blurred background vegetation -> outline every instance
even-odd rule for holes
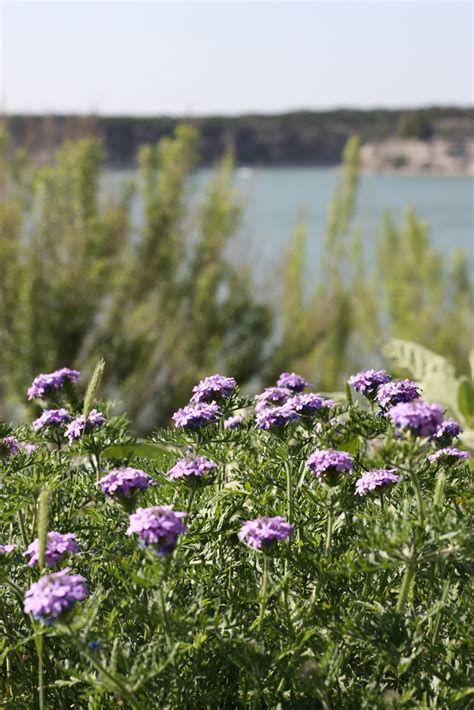
[[[448,260],[431,243],[429,228],[409,209],[400,227],[389,213],[383,215],[375,240],[375,258],[365,259],[363,234],[353,226],[359,178],[360,140],[353,136],[345,146],[339,183],[328,210],[319,276],[310,285],[305,267],[308,236],[304,220],[298,220],[282,267],[283,289],[258,297],[251,270],[231,260],[227,247],[239,224],[242,206],[234,187],[232,151],[225,152],[199,202],[199,210],[190,228],[188,182],[198,162],[196,129],[180,124],[172,136],[140,148],[136,181],[123,183],[120,197],[99,200],[99,180],[106,161],[101,142],[92,137],[64,143],[48,166],[37,167],[22,148],[9,151],[6,131],[2,134],[0,156],[0,258],[2,266],[0,285],[0,417],[13,418],[21,414],[27,386],[38,372],[72,365],[89,372],[100,354],[108,361],[104,385],[108,395],[120,403],[143,431],[167,420],[171,412],[187,400],[192,386],[200,377],[217,371],[235,376],[242,385],[260,386],[271,382],[282,369],[296,369],[325,391],[340,388],[347,374],[358,367],[381,364],[381,344],[391,337],[417,341],[450,360],[459,374],[467,373],[472,334],[473,283],[467,254],[455,251]],[[139,234],[132,224],[132,197],[138,192],[141,209]]]

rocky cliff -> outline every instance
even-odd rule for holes
[[[103,141],[110,166],[127,167],[133,165],[140,145],[156,141],[172,132],[178,122],[185,120],[196,125],[200,134],[200,153],[203,164],[213,164],[228,145],[233,145],[239,165],[338,165],[345,140],[357,133],[365,144],[362,154],[363,167],[369,170],[395,170],[465,174],[472,171],[472,149],[474,138],[474,110],[467,108],[426,108],[414,111],[376,110],[372,111],[344,110],[321,112],[304,111],[277,115],[251,115],[232,117],[159,117],[155,118],[79,116],[37,116],[13,115],[4,117],[13,147],[23,146],[41,161],[48,161],[56,149],[64,140],[85,135],[96,135]]]

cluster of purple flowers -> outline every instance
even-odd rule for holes
[[[356,494],[362,496],[379,489],[383,489],[396,483],[400,480],[398,475],[396,473],[396,469],[378,469],[366,472],[356,481]]]
[[[381,385],[378,389],[375,399],[382,408],[386,409],[400,403],[409,402],[420,398],[420,388],[416,383],[408,379],[403,380],[395,380]]]
[[[314,393],[308,393],[292,395],[290,390],[280,387],[276,388],[269,388],[255,398],[257,402],[256,409],[256,422],[258,427],[265,430],[282,427],[292,422],[298,421],[302,417],[312,417],[325,412],[336,404],[331,400],[326,400]]]
[[[307,461],[307,465],[313,474],[321,481],[327,482],[332,485],[336,484],[339,480],[340,473],[349,473],[353,467],[353,458],[349,453],[332,449],[320,449],[312,453]]]
[[[369,399],[373,400],[380,386],[389,382],[391,378],[386,371],[370,369],[368,370],[361,371],[351,376],[348,380],[349,385],[351,385],[355,391],[363,395]]]
[[[291,391],[285,388],[279,387],[271,387],[265,389],[262,393],[255,396],[256,405],[255,408],[257,412],[262,410],[271,405],[280,405],[285,403],[291,396]]]
[[[188,460],[184,458],[178,460],[174,466],[168,471],[167,476],[168,479],[173,480],[186,478],[197,479],[216,469],[217,465],[212,461],[203,456]]]
[[[67,410],[63,408],[57,409],[45,410],[32,424],[33,429],[39,431],[47,427],[58,427],[70,420],[70,416]]]
[[[244,416],[240,415],[235,415],[228,418],[224,421],[224,429],[228,429],[235,430],[239,429],[242,424],[244,420]]]
[[[434,453],[428,456],[427,458],[430,463],[444,463],[449,465],[453,465],[462,461],[470,459],[471,455],[469,452],[463,451],[453,447],[447,447],[438,450]]]
[[[20,450],[20,446],[18,441],[15,437],[11,436],[7,436],[0,439],[0,459],[6,459],[17,454]]]
[[[190,402],[211,402],[219,398],[224,399],[229,398],[236,386],[236,380],[231,377],[227,377],[217,374],[205,378],[198,383],[193,389],[193,395]]]
[[[145,490],[154,482],[148,474],[141,470],[131,467],[124,467],[112,470],[98,481],[97,485],[99,485],[106,496],[111,498],[120,497],[130,497],[138,490]]]
[[[393,425],[398,429],[407,429],[415,436],[431,438],[436,434],[443,421],[443,412],[439,404],[429,404],[420,399],[409,402],[400,403],[389,409],[387,414]]]
[[[459,423],[452,418],[443,421],[438,428],[433,438],[433,440],[438,446],[445,447],[452,443],[452,441],[462,433],[462,428]]]
[[[84,432],[89,433],[102,427],[105,422],[105,418],[102,413],[97,411],[96,409],[92,409],[88,414],[86,424],[84,421],[84,415],[80,415],[73,419],[67,427],[65,434],[70,443],[75,440],[80,439]]]
[[[208,403],[203,402],[185,406],[174,413],[172,417],[174,423],[177,428],[198,429],[213,424],[217,423],[221,414],[218,404],[214,402]]]
[[[129,522],[129,526],[127,530],[127,535],[137,534],[143,546],[154,548],[158,555],[165,556],[172,552],[176,544],[179,535],[187,532],[187,529],[182,520],[186,515],[186,513],[173,511],[170,506],[164,505],[147,508],[138,508],[136,512],[130,515]]]
[[[229,398],[232,394],[236,386],[236,380],[231,377],[226,377],[220,374],[216,374],[205,378],[198,383],[193,389],[193,394],[189,404],[178,410],[173,414],[172,418],[174,423],[177,428],[193,429],[199,429],[218,422],[222,414],[221,410],[218,403]],[[236,428],[237,423],[235,427],[228,426],[227,428]]]
[[[53,567],[62,560],[66,553],[74,554],[78,552],[79,548],[76,542],[76,535],[72,533],[63,534],[57,531],[52,531],[47,533],[47,540],[45,552],[45,562],[48,567]],[[28,547],[26,551],[23,553],[25,557],[30,557],[28,564],[31,568],[39,563],[39,539],[35,539]]]
[[[59,618],[68,610],[74,606],[77,601],[83,601],[88,595],[88,591],[84,577],[76,574],[69,574],[70,568],[66,568],[60,571],[41,577],[38,582],[32,584],[25,595],[24,604],[24,612],[27,614],[31,613],[35,619],[48,624]]]
[[[313,386],[302,377],[293,372],[294,373],[282,372],[277,381],[277,387],[284,388],[289,390],[293,392],[300,392],[307,386]]]
[[[284,405],[292,409],[301,415],[310,416],[322,411],[327,410],[335,406],[335,401],[328,399],[324,399],[319,395],[312,393],[306,393],[302,394],[299,394],[289,399]]]
[[[31,400],[37,398],[44,398],[53,392],[60,391],[66,383],[74,383],[79,379],[80,375],[79,371],[67,368],[62,368],[60,369],[48,374],[41,374],[36,377],[28,390],[28,399]]]
[[[274,517],[265,517],[253,520],[246,521],[238,534],[239,539],[255,549],[262,549],[267,550],[273,543],[284,540],[289,538],[295,528],[290,524],[281,516]]]
[[[279,428],[284,426],[299,419],[299,414],[294,408],[290,407],[286,403],[280,406],[264,408],[256,412],[256,422],[258,427],[264,430],[269,430],[275,428]]]

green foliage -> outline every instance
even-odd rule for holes
[[[233,158],[225,155],[197,215],[197,237],[190,233],[186,184],[196,161],[196,133],[190,126],[178,126],[174,138],[164,138],[159,144],[142,148],[139,157],[139,189],[144,211],[143,233],[134,235],[130,222],[132,189],[127,188],[119,199],[104,206],[98,199],[98,181],[103,162],[102,148],[92,138],[65,144],[52,165],[38,170],[24,166],[32,187],[28,205],[21,200],[14,161],[3,160],[5,199],[2,204],[0,254],[4,270],[0,287],[0,344],[3,354],[0,370],[0,400],[16,402],[35,374],[69,364],[91,371],[97,351],[106,353],[110,367],[102,382],[106,391],[117,392],[141,427],[148,430],[182,402],[190,382],[199,373],[217,369],[236,375],[244,382],[255,374],[263,356],[263,348],[271,327],[270,309],[255,299],[249,274],[229,263],[224,250],[237,225],[239,208],[232,184]]]
[[[219,425],[195,432],[160,429],[151,440],[138,442],[129,435],[124,420],[108,415],[105,426],[68,446],[54,446],[47,432],[35,432],[26,424],[14,431],[21,443],[34,441],[38,446],[32,453],[21,452],[0,462],[0,543],[18,543],[17,551],[0,556],[0,705],[7,708],[43,707],[134,708],[363,708],[468,708],[472,693],[472,595],[468,594],[473,561],[471,527],[472,473],[464,463],[454,467],[428,465],[429,442],[408,436],[396,437],[386,419],[344,400],[318,428],[308,421],[273,432],[259,431],[250,412],[253,400],[236,394],[224,404],[225,416],[238,409],[250,413],[240,430],[231,431]],[[85,576],[91,596],[55,624],[43,626],[22,612],[24,593],[42,572],[27,566],[22,553],[31,540],[44,537],[47,529],[76,533],[81,551],[60,563]],[[126,534],[130,509],[165,504],[187,513],[188,534],[182,535],[171,557],[161,558]],[[271,515],[288,516],[295,528],[291,541],[277,543],[267,554],[247,547],[236,536],[245,520]],[[107,500],[96,483],[96,473],[127,464],[146,470],[156,484],[122,503]],[[332,489],[312,476],[305,464],[313,450],[327,446],[353,452],[355,470]],[[181,455],[206,455],[218,464],[216,476],[194,487],[167,478],[166,473]],[[354,482],[364,471],[379,467],[399,469],[400,482],[380,495],[355,496]],[[94,405],[106,414],[111,406],[102,401]],[[406,350],[421,371],[421,357]],[[76,402],[72,415],[84,411],[83,402]]]
[[[428,139],[433,135],[433,130],[428,116],[424,113],[420,111],[413,111],[402,114],[399,119],[397,124],[396,131],[397,136],[401,138],[414,138],[424,140]]]
[[[362,233],[353,225],[357,194],[359,141],[354,137],[347,143],[340,181],[328,212],[321,269],[308,305],[305,301],[307,275],[305,271],[307,235],[304,222],[299,222],[285,260],[285,276],[282,303],[282,335],[269,369],[273,377],[288,363],[324,389],[341,387],[349,370],[358,367],[369,356],[375,355],[378,343],[389,338],[413,340],[438,351],[452,361],[459,372],[467,374],[466,361],[473,344],[472,314],[474,306],[474,288],[468,258],[464,253],[456,251],[448,259],[431,243],[428,225],[420,221],[412,208],[406,211],[404,223],[398,227],[390,213],[385,213],[375,240],[377,259],[368,261],[364,253]]]
[[[464,376],[458,377],[454,367],[443,357],[415,343],[401,340],[392,340],[383,347],[383,353],[395,369],[401,372],[406,372],[419,383],[426,399],[432,402],[439,402],[447,408],[451,414],[455,416],[463,426],[463,432],[460,437],[466,447],[474,449],[474,369],[470,377]],[[474,349],[470,354],[470,362],[474,362]]]
[[[353,137],[346,144],[339,183],[328,210],[320,263],[308,270],[307,249],[309,236],[303,216],[298,220],[283,264],[282,293],[269,293],[264,301],[256,296],[250,270],[234,265],[228,255],[228,245],[239,223],[241,207],[233,185],[234,159],[230,152],[223,157],[197,207],[191,207],[187,187],[197,160],[197,132],[184,124],[157,144],[143,146],[138,155],[138,176],[116,198],[100,199],[99,181],[103,170],[103,151],[98,141],[87,138],[65,144],[49,167],[35,168],[21,149],[11,156],[5,137],[0,139],[0,259],[3,267],[0,283],[0,414],[19,417],[23,393],[36,374],[67,365],[92,373],[98,351],[105,354],[109,366],[102,381],[103,391],[126,407],[140,431],[149,431],[186,400],[186,394],[196,378],[217,370],[237,377],[244,386],[263,374],[263,379],[272,382],[283,368],[297,369],[324,390],[341,388],[348,372],[377,354],[378,344],[392,337],[415,341],[446,356],[463,376],[472,342],[473,283],[467,255],[456,252],[447,260],[431,242],[428,227],[409,209],[401,227],[387,213],[375,238],[376,259],[367,259],[364,236],[354,221],[358,187],[360,139]],[[137,206],[142,210],[138,234],[132,216]],[[468,388],[463,387],[463,402],[470,399]]]

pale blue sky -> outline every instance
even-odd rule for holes
[[[336,107],[392,107],[434,104],[472,104],[473,95],[473,5],[469,2],[421,0],[329,2],[116,2],[68,2],[23,2],[19,0],[4,0],[1,6],[1,108],[10,112],[96,112],[106,114],[228,114],[252,111],[269,112],[301,108],[322,109]]]

